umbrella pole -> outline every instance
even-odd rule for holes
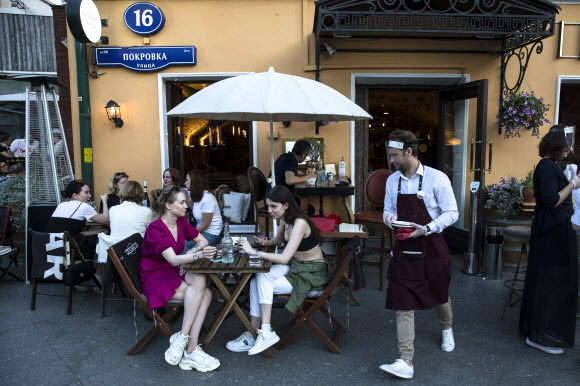
[[[270,139],[271,161],[271,184],[272,188],[276,186],[276,182],[275,169],[274,165],[275,165],[274,141],[273,130],[273,117],[271,117],[270,120]],[[278,226],[275,220],[273,218],[273,234],[276,235],[278,230]],[[269,235],[266,235],[267,238],[269,238]]]

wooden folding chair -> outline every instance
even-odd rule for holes
[[[301,306],[296,312],[297,315],[294,324],[290,330],[278,344],[276,349],[283,349],[303,325],[307,324],[313,331],[334,354],[342,354],[338,346],[342,335],[347,329],[343,324],[342,325],[324,304],[330,300],[331,296],[336,290],[338,285],[341,281],[355,254],[360,251],[360,237],[354,236],[347,247],[343,251],[337,262],[334,270],[331,275],[327,288],[320,294],[311,291]],[[311,317],[319,310],[325,317],[330,319],[335,326],[335,336],[332,341],[315,323]],[[290,295],[278,295],[279,298],[284,298],[289,299]]]
[[[154,325],[135,345],[126,355],[134,355],[144,347],[147,342],[161,330],[169,339],[173,334],[171,328],[183,313],[183,301],[174,300],[170,300],[166,306],[171,308],[162,315],[155,309],[151,309],[148,301],[141,291],[140,264],[143,239],[139,232],[115,244],[107,250],[108,255],[118,272],[123,282],[128,290],[141,307],[154,323]]]
[[[38,283],[48,281],[62,281],[65,273],[65,262],[72,266],[76,264],[76,257],[82,254],[75,240],[69,232],[59,233],[52,233],[36,232],[30,229],[32,247],[32,268],[31,272],[32,282],[31,310],[35,310],[37,295],[62,297],[65,295],[57,295],[53,293],[38,292]],[[74,286],[66,286],[67,292],[67,315],[71,315],[72,311],[72,298],[74,291]],[[94,277],[86,279],[88,280],[93,279],[98,286],[98,283]],[[47,258],[50,254],[50,260]]]

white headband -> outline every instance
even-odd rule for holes
[[[404,147],[404,143],[396,141],[389,140],[388,144],[388,148],[389,147],[400,149],[403,149]]]

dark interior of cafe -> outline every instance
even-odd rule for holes
[[[193,169],[199,169],[205,172],[210,178],[210,186],[213,180],[222,182],[229,179],[234,182],[236,176],[246,174],[247,169],[251,162],[251,150],[252,126],[251,122],[227,121],[208,120],[204,119],[170,118],[168,127],[170,135],[169,142],[169,156],[171,167],[175,167],[184,174]],[[170,86],[168,109],[172,108],[211,83],[191,83],[173,82]]]
[[[368,148],[369,172],[381,168],[389,168],[386,152],[385,142],[392,131],[399,129],[412,130],[419,139],[419,159],[427,166],[437,167],[437,148],[439,133],[439,127],[438,96],[437,92],[388,89],[370,89],[369,94],[369,112],[374,118],[369,124],[369,144]]]

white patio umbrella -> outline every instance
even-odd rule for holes
[[[348,121],[373,119],[368,113],[342,94],[324,84],[309,79],[275,72],[271,66],[268,72],[236,76],[215,83],[199,91],[168,112],[169,116],[215,120],[254,121],[270,121],[271,183],[275,187],[273,122],[292,121],[306,122],[311,121]]]

